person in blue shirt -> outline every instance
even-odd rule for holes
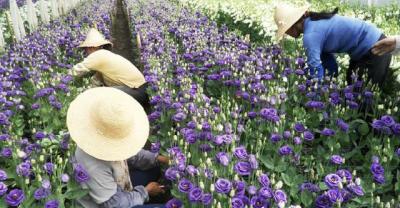
[[[331,76],[338,76],[338,65],[336,61],[335,54],[340,53],[347,53],[350,57],[350,62],[347,74],[347,80],[349,84],[353,81],[353,73],[357,74],[359,80],[365,73],[371,82],[381,86],[384,82],[388,73],[391,60],[391,55],[387,54],[380,56],[375,55],[370,51],[374,44],[386,37],[376,27],[362,20],[337,15],[338,8],[331,12],[314,12],[308,11],[309,6],[298,7],[282,4],[275,9],[275,21],[278,27],[277,38],[280,39],[286,34],[297,39],[303,34],[303,43],[307,58],[307,62],[311,76],[316,76],[321,80],[327,73]]]

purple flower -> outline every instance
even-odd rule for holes
[[[232,189],[232,185],[230,181],[226,179],[221,178],[217,180],[214,185],[215,186],[215,190],[219,193],[221,193],[228,194],[231,190]]]
[[[294,130],[297,132],[302,133],[306,130],[303,124],[299,123],[296,123],[294,127]]]
[[[285,193],[286,192],[284,192],[281,190],[276,190],[275,189],[274,194],[273,196],[276,203],[284,202],[285,204],[287,201],[287,197]]]
[[[34,110],[36,110],[40,108],[40,104],[39,103],[35,103],[31,105],[31,109]]]
[[[245,203],[242,198],[243,197],[234,197],[233,199],[232,197],[231,206],[233,208],[244,208],[246,204]]]
[[[385,182],[385,176],[382,174],[374,174],[373,177],[374,181],[378,183],[379,184],[384,184]]]
[[[78,164],[76,164],[74,168],[74,176],[75,180],[79,183],[83,183],[88,181],[89,179],[90,181],[90,177],[89,175],[82,165]]]
[[[192,165],[188,165],[186,168],[187,173],[192,176],[198,175],[198,170]]]
[[[224,166],[228,166],[229,164],[230,159],[228,155],[224,152],[220,152],[216,154],[216,158],[217,162],[223,165]]]
[[[178,199],[176,198],[174,198],[170,200],[166,203],[165,207],[166,205],[166,208],[181,208],[183,207],[183,203]]]
[[[293,151],[291,147],[287,145],[282,146],[279,150],[279,154],[283,156],[290,155],[292,152],[293,154]]]
[[[24,176],[26,177],[30,175],[31,171],[31,164],[28,162],[24,162],[20,164],[19,164],[16,169],[17,174],[20,176]]]
[[[248,157],[247,151],[246,151],[245,147],[241,146],[239,147],[237,147],[234,152],[234,156],[239,159],[244,160],[246,160]]]
[[[0,182],[0,198],[2,196],[7,192],[8,188],[6,184],[2,182]]]
[[[251,195],[255,195],[257,192],[257,187],[255,186],[249,186],[248,189],[248,193]]]
[[[325,183],[328,187],[333,188],[337,188],[342,181],[340,177],[336,174],[328,174],[325,178]]]
[[[207,205],[206,206],[211,204],[213,200],[213,196],[211,194],[207,193],[203,194],[203,195],[201,200],[203,205]]]
[[[45,208],[58,208],[59,207],[59,203],[58,200],[51,200],[47,202],[46,201]]]
[[[334,188],[336,189],[329,189],[326,193],[326,194],[329,198],[332,203],[343,202],[343,199],[339,190],[340,189]]]
[[[324,128],[321,132],[322,135],[327,136],[334,136],[335,135],[335,131],[331,129],[327,128]]]
[[[50,195],[50,193],[49,189],[46,189],[42,187],[41,187],[37,189],[36,189],[34,193],[34,195],[33,195],[36,200],[40,200],[45,198]]]
[[[323,102],[317,101],[308,101],[306,104],[306,106],[307,108],[311,108],[316,110],[320,110],[325,108],[325,104]]]
[[[394,135],[395,135],[399,136],[400,134],[400,123],[397,123],[395,124],[391,127]]]
[[[348,132],[349,128],[349,125],[346,123],[341,119],[337,119],[336,123],[340,130],[344,132]]]
[[[280,141],[281,139],[282,141],[282,136],[278,134],[274,133],[273,133],[270,138],[272,142],[274,142],[275,143]]]
[[[176,122],[180,122],[186,119],[186,114],[182,112],[180,112],[176,113],[174,116],[173,114],[172,120]]]
[[[49,162],[47,164],[46,162],[43,166],[44,170],[48,173],[46,174],[52,175],[54,170],[54,164]]]
[[[392,116],[388,115],[383,115],[385,116],[382,116],[380,120],[383,121],[384,124],[388,127],[390,127],[394,125],[395,123],[395,121]]]
[[[400,156],[400,149],[399,147],[396,151],[396,154],[399,158]]]
[[[5,199],[6,203],[10,206],[16,207],[18,206],[24,201],[25,197],[24,192],[22,190],[18,189],[13,189],[6,195]]]
[[[0,181],[3,181],[7,179],[8,178],[7,173],[3,170],[0,169]]]
[[[270,180],[267,174],[261,174],[258,178],[259,183],[264,187],[269,187],[270,183]]]
[[[158,153],[159,152],[161,148],[161,144],[160,141],[155,142],[151,143],[151,146],[150,151],[154,153]]]
[[[370,168],[371,172],[375,175],[381,174],[380,175],[384,174],[384,168],[378,163],[373,163]]]
[[[250,175],[252,168],[251,170],[251,166],[249,162],[239,162],[235,164],[234,169],[236,173],[242,176],[245,176]]]
[[[258,169],[258,162],[255,155],[251,154],[249,156],[249,162],[251,166],[252,169]]]
[[[301,190],[299,191],[304,191],[306,190],[310,192],[314,192],[316,193],[320,191],[320,190],[318,186],[312,183],[307,182],[302,184],[301,184],[299,188]]]
[[[180,192],[187,193],[193,188],[193,185],[189,180],[185,179],[181,179],[178,184],[178,189]]]
[[[304,134],[303,132],[304,140],[309,141],[313,141],[314,139],[314,134],[312,132],[307,130],[306,132],[305,130]]]
[[[280,119],[278,115],[277,110],[272,108],[264,108],[260,110],[260,114],[263,119],[273,122],[278,122]]]
[[[341,156],[337,155],[332,155],[331,158],[331,163],[335,164],[340,165],[344,163],[344,160]]]
[[[61,181],[64,183],[68,183],[68,182],[70,178],[68,174],[62,174],[61,177]]]
[[[346,178],[347,183],[348,182],[352,181],[352,173],[351,175],[350,171],[343,169],[341,169],[337,171],[336,174],[340,176],[342,179],[345,178]]]
[[[354,183],[350,183],[347,187],[348,190],[352,193],[358,196],[363,196],[364,194],[363,188],[362,187],[357,185]]]
[[[40,131],[35,133],[35,138],[38,139],[42,139],[46,137],[46,134],[43,132]]]
[[[293,141],[295,143],[293,144],[299,145],[303,142],[302,141],[300,137],[294,137]]]
[[[271,189],[272,188],[267,187],[263,187],[259,189],[259,196],[264,198],[265,199],[269,199],[273,197],[273,193]]]
[[[8,147],[4,147],[1,152],[1,154],[3,157],[10,158],[12,155],[12,149]]]
[[[378,130],[382,129],[385,125],[385,123],[383,121],[379,120],[374,120],[372,124],[372,127],[377,130]]]
[[[283,136],[285,139],[288,139],[292,137],[292,135],[290,131],[284,131]]]
[[[189,192],[188,197],[191,202],[198,202],[202,200],[202,198],[203,194],[201,189],[197,187],[192,188]]]
[[[246,183],[242,181],[235,181],[233,184],[233,186],[235,190],[236,195],[244,195],[245,193]]]
[[[331,208],[333,204],[332,203],[329,197],[330,196],[328,196],[324,194],[323,194],[319,196],[318,196],[315,202],[315,207],[318,208]]]
[[[253,208],[269,208],[269,203],[265,200],[266,199],[258,196],[253,196],[251,199],[251,204]]]

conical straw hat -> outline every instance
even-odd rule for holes
[[[287,31],[288,30],[303,16],[310,6],[307,3],[305,6],[299,7],[294,7],[293,5],[283,4],[280,3],[275,9],[274,19],[276,24],[278,28],[276,36],[279,41]]]
[[[80,148],[88,154],[98,159],[106,161],[119,161],[124,160],[138,153],[144,145],[149,135],[149,122],[146,113],[140,104],[133,98],[127,94],[117,89],[109,87],[99,87],[90,89],[77,96],[74,101],[70,104],[67,114],[67,126],[72,138]]]
[[[91,28],[87,35],[86,40],[78,47],[98,47],[104,45],[111,44],[112,46],[112,43],[104,38],[104,37],[97,29]]]

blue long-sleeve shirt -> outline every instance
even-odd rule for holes
[[[306,51],[308,65],[311,69],[320,71],[323,70],[323,62],[331,62],[330,65],[332,65],[332,61],[336,62],[333,54],[338,53],[346,53],[350,55],[351,59],[358,60],[367,53],[378,40],[382,34],[375,26],[358,19],[340,16],[335,14],[332,18],[315,21],[313,21],[309,18],[306,18],[304,28],[303,44]],[[321,57],[322,54],[325,57]]]

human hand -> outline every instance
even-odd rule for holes
[[[396,41],[395,37],[388,37],[375,43],[373,47],[372,48],[371,52],[376,55],[381,56],[387,53],[393,52],[395,49],[396,45]]]
[[[160,155],[157,157],[158,162],[161,164],[168,165],[169,163],[169,157],[164,156]]]
[[[165,191],[161,185],[159,183],[155,182],[150,182],[145,188],[149,195],[150,196],[155,196],[165,192]]]

